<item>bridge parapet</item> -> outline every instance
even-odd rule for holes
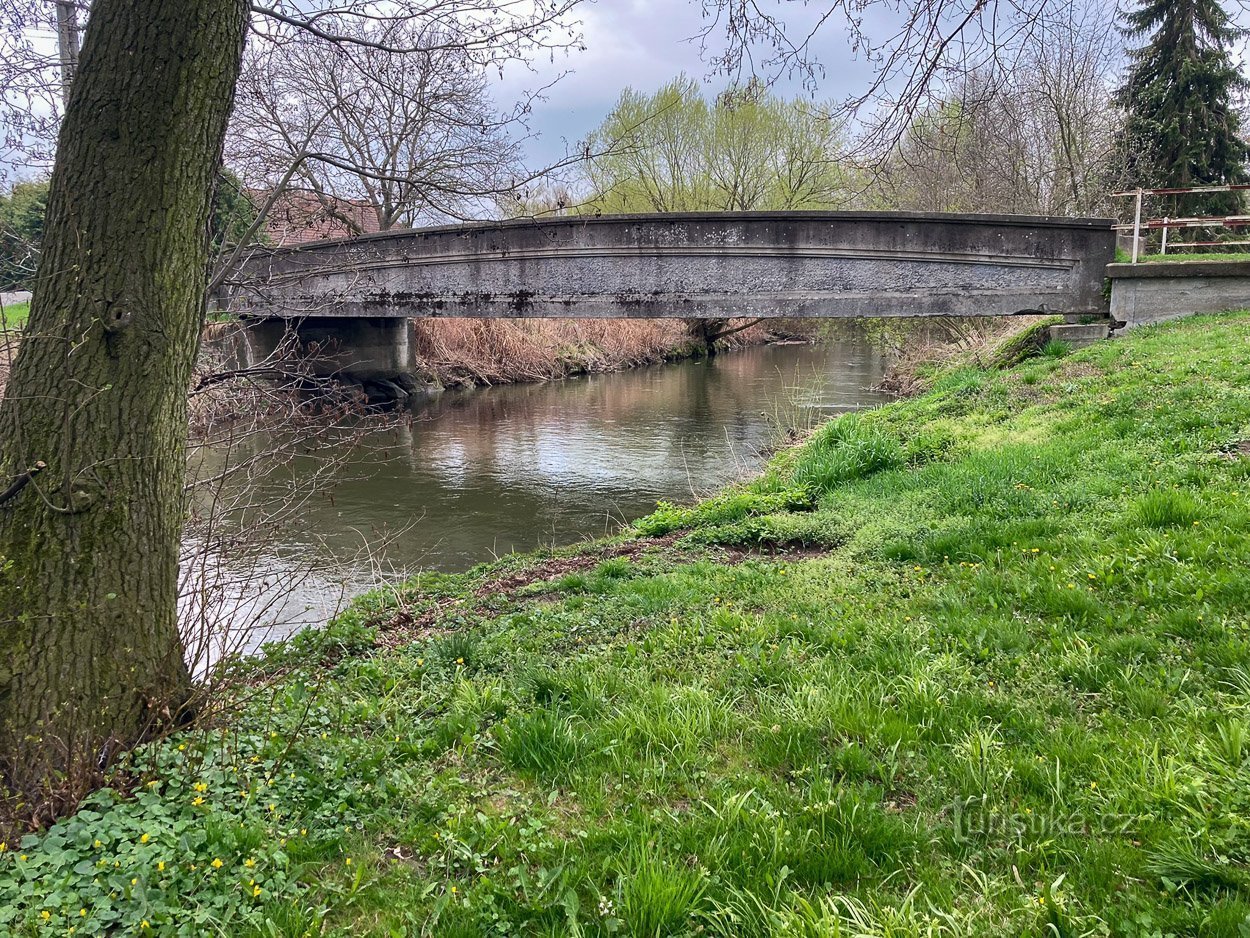
[[[402,231],[253,252],[217,294],[218,305],[241,315],[259,318],[351,318],[490,317],[649,318],[949,316],[997,316],[1024,313],[1105,313],[1104,267],[1114,259],[1115,236],[1110,219],[860,212],[762,212],[758,213],[701,213],[526,219]]]

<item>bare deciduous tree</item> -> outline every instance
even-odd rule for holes
[[[354,41],[325,48],[325,42],[305,34],[284,42],[255,42],[246,57],[228,155],[256,187],[272,191],[289,178],[319,198],[322,210],[350,231],[361,232],[360,218],[342,211],[348,199],[369,208],[372,231],[477,216],[522,175],[520,145],[513,132],[523,132],[528,100],[506,114],[498,113],[491,99],[484,69],[472,51],[451,41],[451,34],[418,21],[360,23],[334,16],[318,24]],[[416,49],[396,54],[385,48]]]
[[[1089,4],[1084,0],[932,0],[914,3],[879,0],[700,0],[707,19],[701,34],[706,56],[716,69],[738,77],[747,74],[796,77],[813,90],[825,73],[816,51],[819,36],[827,31],[843,29],[850,53],[872,64],[872,77],[866,89],[843,102],[846,113],[858,112],[868,103],[873,109],[861,141],[872,150],[897,142],[914,119],[935,106],[971,77],[1016,73],[1033,54],[1045,33],[1060,29]],[[1116,19],[1116,10],[1100,3],[1101,15],[1107,23]]]
[[[946,98],[927,108],[908,124],[899,143],[878,161],[872,190],[879,205],[933,211],[967,211],[1086,215],[1109,208],[1105,203],[1119,121],[1109,93],[1120,51],[1118,33],[1097,4],[1086,2],[1081,9],[1069,9],[1070,19],[1049,21],[1037,29],[1035,43],[1021,53],[1019,67],[1007,72],[982,72],[965,76]]]

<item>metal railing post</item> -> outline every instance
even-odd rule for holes
[[[1162,238],[1161,255],[1166,256],[1167,252],[1169,227],[1168,226],[1169,218],[1165,217],[1163,220],[1164,224],[1162,231]]]
[[[1143,199],[1143,190],[1139,186],[1136,191],[1136,201],[1132,251],[1132,264],[1138,264],[1140,230]]]

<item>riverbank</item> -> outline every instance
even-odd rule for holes
[[[460,319],[414,319],[414,353],[428,380],[443,387],[476,386],[551,380],[582,374],[607,372],[706,355],[706,346],[693,335],[686,320]],[[790,337],[792,330],[765,322],[732,333],[718,343],[725,350]],[[731,320],[724,328],[733,330],[744,323]]]
[[[1173,322],[1065,356],[1058,350],[1001,372],[968,367],[939,376],[928,394],[826,424],[802,447],[779,454],[759,478],[692,507],[663,506],[619,537],[579,549],[508,559],[458,575],[432,574],[362,599],[326,631],[306,634],[239,670],[235,707],[211,726],[141,750],[129,799],[101,792],[78,815],[0,855],[0,923],[20,933],[126,931],[255,934],[914,935],[1088,934],[1240,936],[1249,920],[1250,586],[1250,315]]]

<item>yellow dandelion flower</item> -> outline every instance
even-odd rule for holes
[[[351,857],[347,857],[345,861],[345,864],[350,866],[352,863],[352,859]]]
[[[145,844],[149,842],[151,838],[148,833],[143,833],[140,838],[140,843]]]
[[[80,908],[80,917],[84,917],[88,914],[86,908]]]
[[[46,923],[51,917],[50,911],[45,909],[41,913],[41,917]]]
[[[254,858],[249,858],[244,861],[243,865],[247,868],[253,868],[256,866],[256,862]]]
[[[164,871],[166,866],[165,861],[158,861],[157,867],[158,871]]]
[[[204,798],[201,796],[196,796],[192,801],[193,806],[201,806],[204,802]]]
[[[204,782],[198,782],[193,785],[193,789],[198,793],[202,793],[206,792],[208,785]]]
[[[261,895],[262,889],[258,886],[253,886],[252,897],[257,897]]]
[[[212,868],[216,869],[220,869],[224,865],[222,860],[219,858],[215,858],[211,863]]]

